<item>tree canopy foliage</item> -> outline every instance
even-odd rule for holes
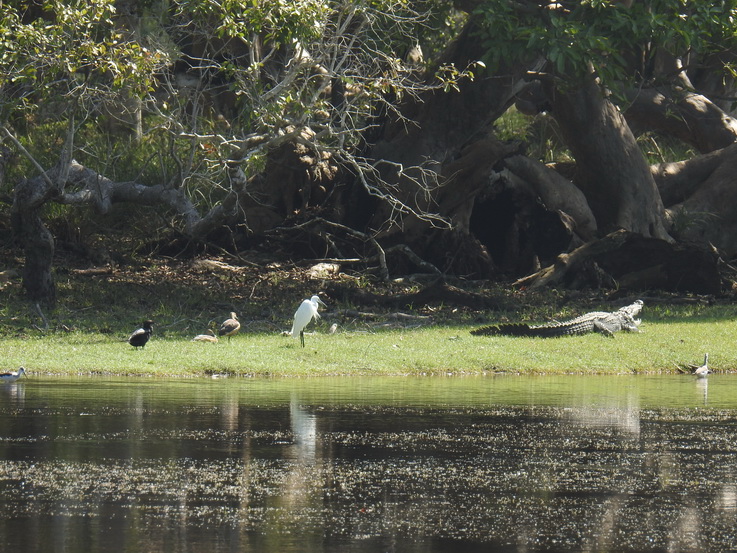
[[[549,70],[561,79],[584,78],[593,70],[604,86],[613,89],[654,79],[653,69],[659,55],[666,54],[697,63],[710,54],[726,52],[735,47],[734,18],[735,3],[731,2],[691,2],[679,0],[631,1],[594,0],[573,2],[511,2],[507,0],[492,0],[479,3],[474,11],[480,18],[488,60],[494,67],[503,59],[529,60],[531,56],[541,56],[549,61]],[[676,74],[661,74],[656,77],[662,80],[676,78]],[[731,62],[725,69],[733,71]]]

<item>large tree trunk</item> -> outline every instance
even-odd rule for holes
[[[648,165],[620,111],[607,99],[596,81],[592,78],[577,89],[566,91],[557,90],[550,94],[553,99],[553,114],[576,161],[577,175],[575,182],[582,188],[595,215],[601,232],[610,232],[621,228],[650,237],[670,239],[664,225],[664,208]]]
[[[597,232],[597,222],[583,193],[571,182],[555,171],[549,168],[542,163],[523,156],[515,156],[505,160],[505,165],[513,174],[522,179],[531,187],[547,209],[551,211],[560,212],[571,218],[575,224],[575,232],[584,242],[596,238]]]
[[[737,187],[735,187],[735,175],[737,175],[737,143],[724,148],[683,162],[666,163],[653,167],[653,173],[668,211],[675,236],[681,239],[715,246],[729,256],[737,255],[737,219],[734,214],[737,203]]]
[[[614,288],[619,291],[654,289],[715,295],[721,293],[721,279],[718,266],[718,256],[712,251],[690,244],[675,244],[621,230],[584,245],[567,254],[560,255],[554,264],[517,281],[514,286],[534,289],[546,286],[563,286],[569,288]]]
[[[706,95],[698,93],[687,72],[682,59],[664,51],[656,53],[655,73],[651,76],[668,85],[635,88],[627,92],[628,105],[624,115],[634,133],[651,131],[675,137],[705,153],[725,147],[737,141],[737,121]],[[733,55],[726,51],[715,56],[710,56],[703,60],[690,60],[688,64],[705,69],[711,64],[711,68],[700,75],[700,71],[695,71],[700,87],[705,86],[725,98],[733,96],[731,92],[733,85],[724,75],[723,66],[735,60]],[[721,76],[720,83],[707,82]]]
[[[726,147],[737,140],[737,120],[727,114],[705,96],[687,90],[657,89],[638,89],[629,94],[630,105],[624,114],[633,132],[653,131],[673,136],[694,147],[703,153]]]
[[[11,213],[11,220],[14,233],[23,245],[25,257],[24,267],[22,275],[24,288],[30,299],[53,305],[56,299],[56,289],[52,271],[52,266],[54,251],[54,238],[42,222],[41,211],[45,203],[58,193],[57,181],[59,177],[59,170],[50,170],[44,177],[23,180],[16,186]]]
[[[16,233],[24,247],[25,260],[22,274],[23,284],[29,298],[52,306],[56,300],[56,289],[52,271],[52,264],[54,252],[54,240],[49,230],[45,227],[40,216],[40,209],[31,208],[15,214],[13,224],[16,229]]]
[[[491,167],[499,160],[518,152],[519,145],[505,145],[489,135],[493,121],[501,115],[513,101],[515,94],[526,84],[521,80],[527,68],[520,65],[514,68],[503,68],[494,75],[479,74],[475,79],[462,82],[459,91],[444,92],[436,90],[405,104],[402,108],[403,115],[412,121],[400,120],[389,122],[370,155],[383,167],[382,178],[393,187],[396,195],[404,204],[416,212],[440,215],[453,226],[453,232],[436,229],[437,221],[411,215],[397,215],[396,206],[381,205],[369,223],[370,228],[383,229],[381,236],[385,241],[400,240],[411,245],[419,255],[430,258],[438,254],[443,257],[431,259],[444,269],[478,267],[486,262],[486,273],[491,269],[488,255],[469,234],[469,224],[476,195],[487,185]],[[448,49],[439,63],[452,63],[460,69],[483,57],[484,49],[474,24],[470,22]],[[442,234],[446,252],[439,252],[438,233]]]

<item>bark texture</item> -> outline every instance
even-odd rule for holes
[[[60,176],[58,170],[52,170],[46,175],[32,179],[25,179],[16,186],[11,213],[11,221],[14,233],[23,246],[25,259],[22,275],[24,288],[30,299],[53,305],[56,299],[56,289],[52,268],[55,245],[53,236],[44,224],[41,215],[42,208],[48,200],[60,193],[56,182]]]
[[[554,101],[553,113],[564,137],[576,160],[577,170],[576,182],[583,191],[595,216],[601,231],[608,232],[621,228],[650,237],[670,239],[664,224],[664,208],[648,165],[621,113],[604,95],[594,78],[579,88],[563,92],[558,90],[550,94]]]
[[[652,131],[675,137],[704,153],[709,152],[728,146],[737,140],[737,120],[726,113],[706,96],[682,89],[652,89],[631,90],[628,99],[630,103],[625,113],[629,125],[636,134],[646,131]]]
[[[393,187],[400,200],[415,211],[439,215],[451,224],[453,231],[437,230],[437,222],[414,216],[397,217],[390,206],[380,206],[368,223],[369,228],[382,229],[381,238],[388,241],[401,240],[407,243],[422,257],[427,258],[444,270],[453,271],[471,269],[479,275],[489,275],[493,267],[488,254],[470,234],[470,221],[476,196],[488,184],[492,166],[500,160],[519,151],[519,144],[503,144],[490,134],[491,124],[513,103],[515,94],[526,84],[521,80],[527,67],[502,68],[496,76],[486,75],[482,69],[475,79],[462,82],[459,91],[446,92],[433,91],[402,105],[402,114],[407,119],[388,122],[380,139],[373,147],[371,155],[383,169],[382,178]],[[449,47],[440,63],[453,63],[456,67],[463,68],[481,58],[485,50],[472,20]],[[448,248],[445,252],[438,252],[441,244]]]
[[[560,286],[574,289],[587,287],[616,289],[620,291],[654,289],[715,295],[721,293],[721,280],[718,266],[719,258],[713,251],[687,244],[676,244],[621,230],[586,244],[568,254],[561,254],[554,264],[516,282],[515,286],[534,288],[546,286]]]
[[[724,148],[683,162],[663,164],[653,167],[653,172],[666,205],[674,235],[680,239],[715,246],[729,258],[737,253],[737,218],[735,214],[737,203],[737,186],[735,186],[737,171],[737,143]]]
[[[505,165],[513,173],[528,183],[543,203],[547,209],[560,212],[571,218],[575,224],[575,232],[585,241],[595,239],[597,232],[597,222],[583,193],[571,182],[552,169],[537,161],[524,156],[514,156],[505,160]]]

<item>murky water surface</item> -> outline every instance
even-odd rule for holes
[[[685,376],[643,377],[578,377],[368,378],[256,380],[53,379],[33,378],[0,386],[0,551],[37,552],[284,552],[617,551],[737,552],[737,379],[713,374],[707,381]]]

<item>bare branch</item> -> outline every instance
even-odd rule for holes
[[[46,171],[35,158],[23,145],[10,131],[6,126],[2,126],[3,131],[7,137],[18,149],[36,168],[49,187],[53,187],[54,183],[50,178]]]

